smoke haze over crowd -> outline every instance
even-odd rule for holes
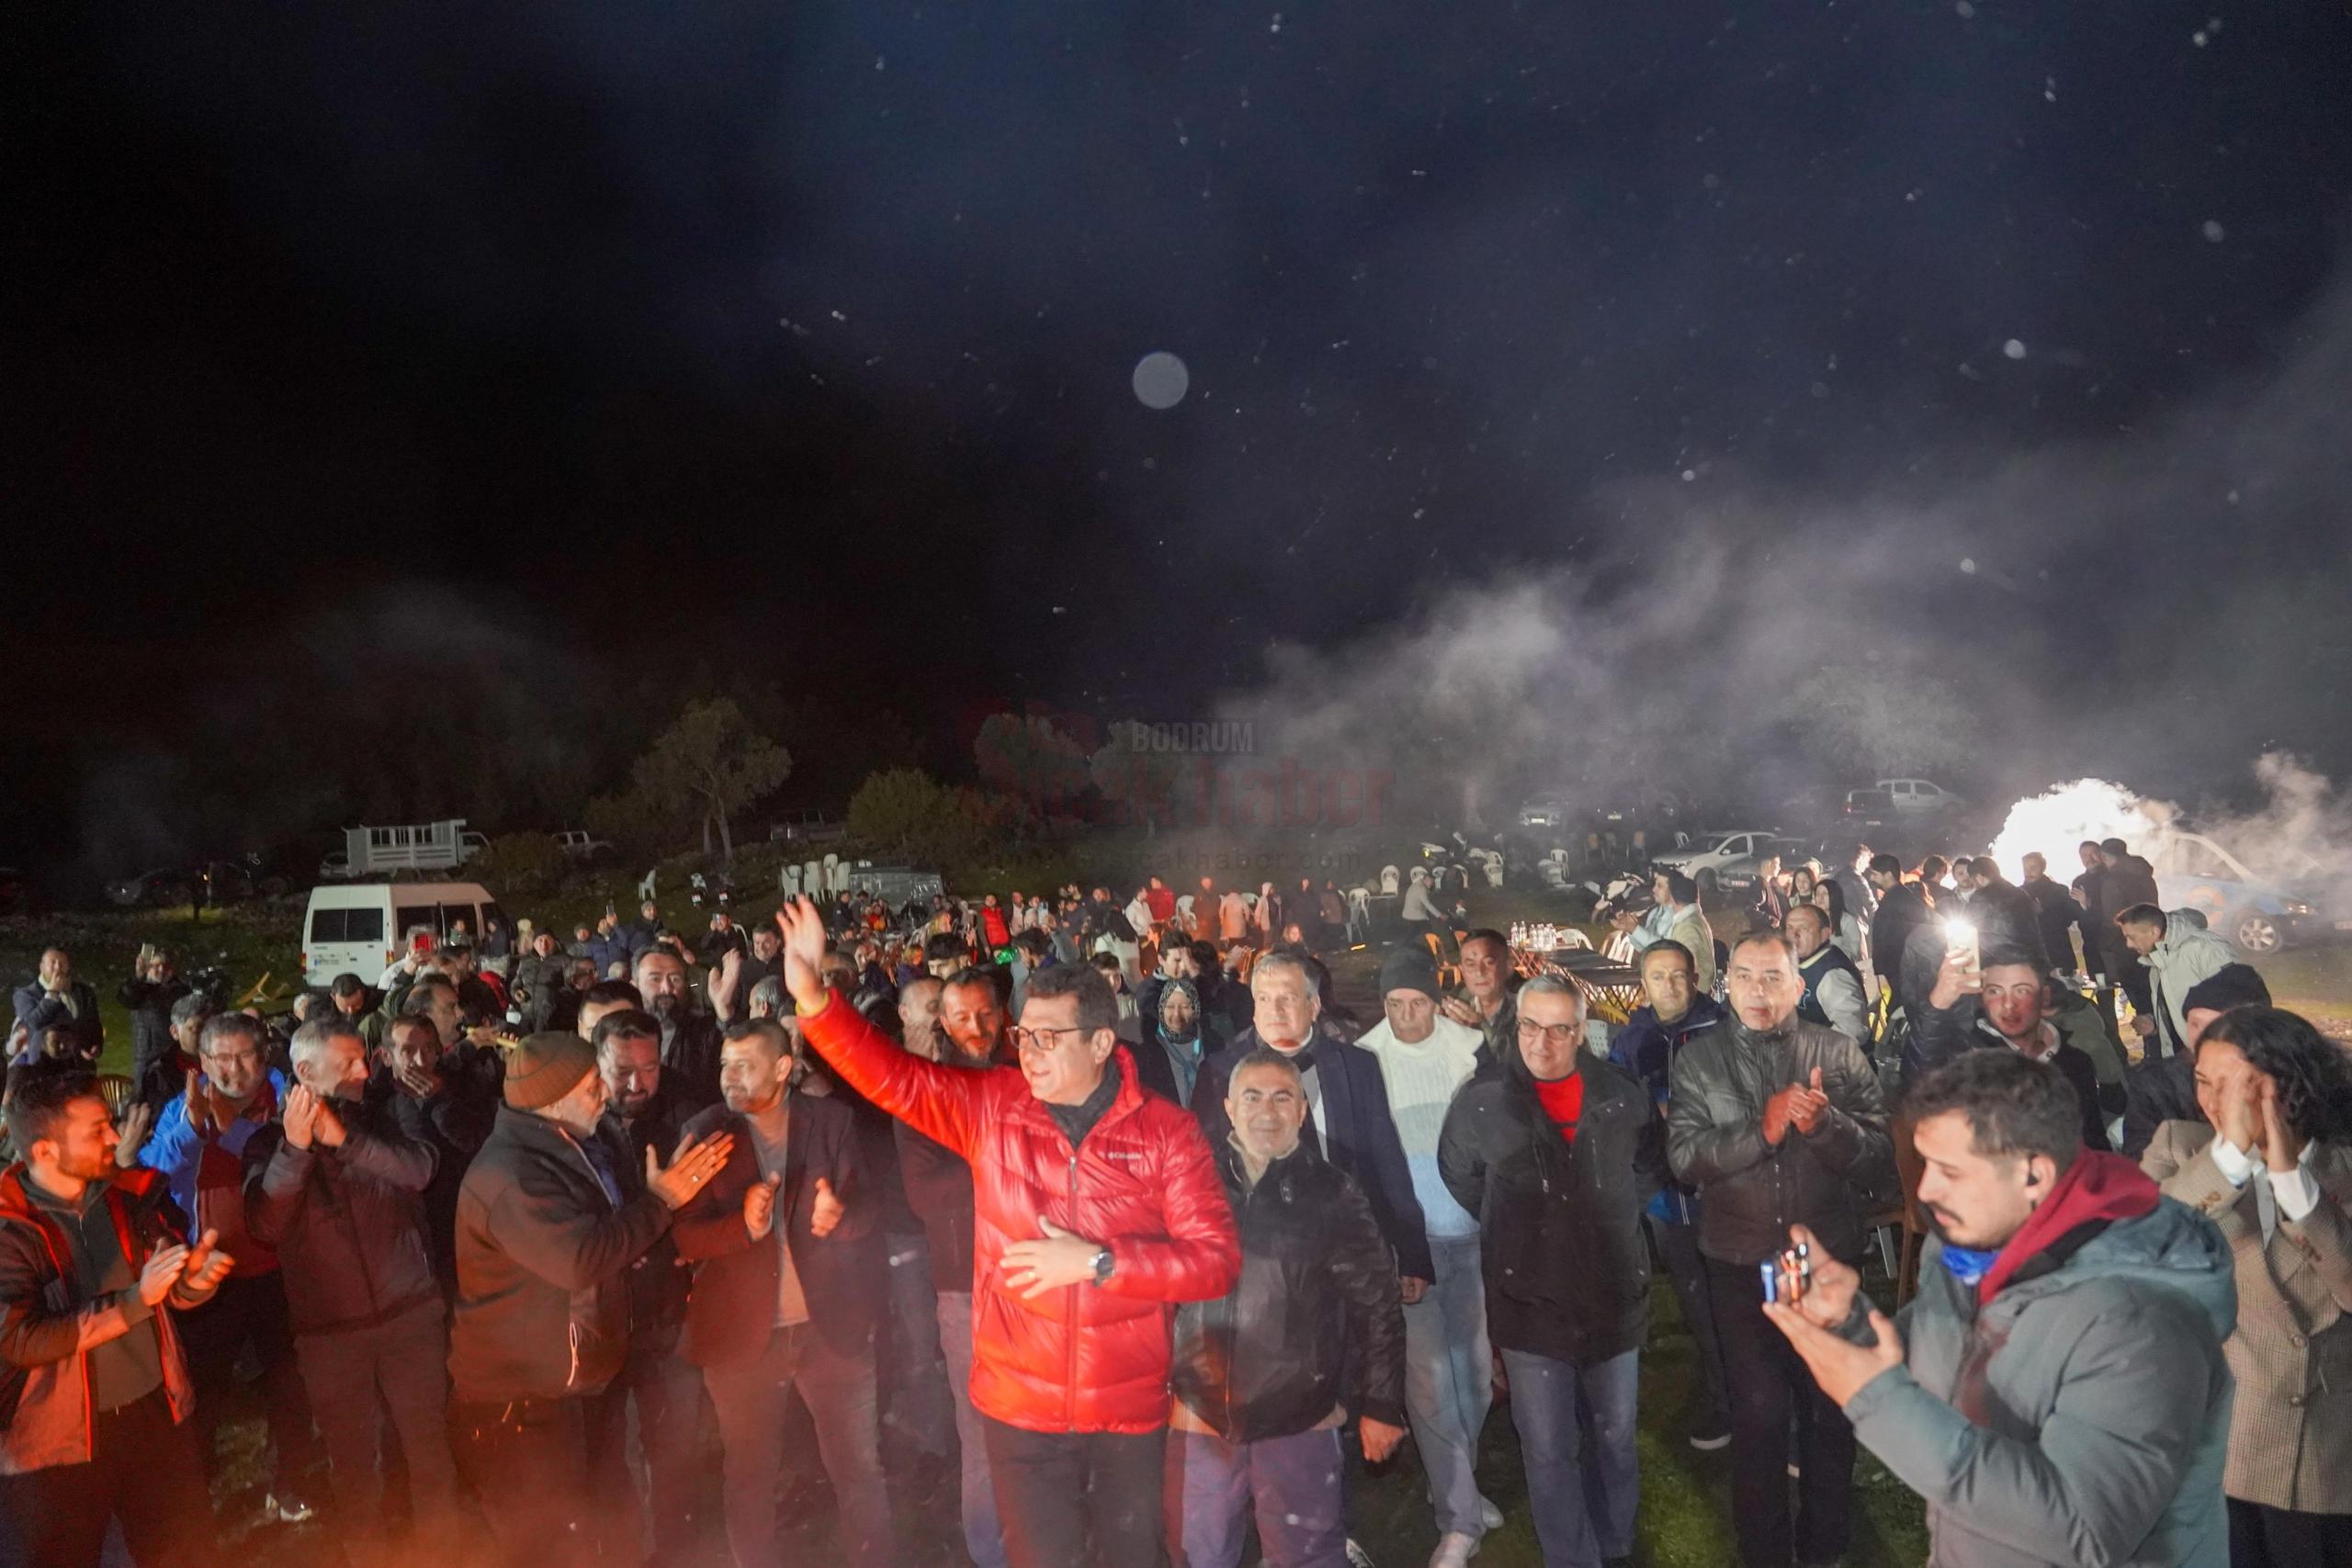
[[[264,726],[392,739],[437,715],[479,729],[500,815],[537,822],[607,778],[678,695],[741,682],[909,716],[935,767],[953,770],[956,716],[989,702],[1170,722],[1229,715],[1313,767],[1395,765],[1418,809],[1499,813],[1516,790],[1781,792],[1904,760],[2019,796],[2086,774],[2167,798],[2243,797],[2256,756],[2285,750],[2326,777],[2349,772],[2352,299],[2344,254],[2352,29],[2330,8],[2156,4],[1819,6],[1759,16],[1656,7],[1572,17],[1393,5],[1311,11],[853,8],[670,14],[600,5],[389,14],[368,28],[155,11],[51,17],[56,56],[20,106],[32,219],[11,235],[11,491],[43,527],[10,618],[28,677],[20,727],[46,764],[20,783],[14,837],[109,863],[379,808],[442,814],[379,767],[300,769],[285,745],[235,811],[193,807]],[[1182,400],[1147,408],[1128,378],[1148,353],[1183,358]]]

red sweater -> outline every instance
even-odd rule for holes
[[[1568,1143],[1573,1144],[1576,1138],[1584,1094],[1584,1081],[1580,1073],[1573,1073],[1560,1079],[1534,1081],[1535,1091],[1545,1111]]]

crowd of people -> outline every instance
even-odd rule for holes
[[[839,1561],[903,1561],[910,1503],[951,1494],[976,1568],[1173,1563],[1325,1568],[1396,1556],[1351,1517],[1351,1476],[1412,1443],[1438,1540],[1430,1568],[1464,1568],[1506,1516],[1481,1484],[1483,1429],[1500,1399],[1520,1440],[1532,1532],[1550,1568],[1634,1562],[1652,1272],[1663,1270],[1698,1367],[1679,1436],[1727,1459],[1732,1529],[1747,1568],[1838,1562],[1853,1542],[1858,1446],[1924,1498],[1938,1565],[2352,1563],[2352,1076],[2343,1054],[2186,912],[2161,909],[2145,863],[2111,840],[2064,887],[2034,856],[2015,885],[1988,859],[1765,867],[1749,908],[1710,910],[1679,871],[1610,919],[1608,953],[1637,973],[1642,1004],[1618,1019],[1576,973],[1423,903],[1379,953],[1377,1019],[1342,1007],[1326,957],[1381,933],[1336,886],[1064,890],[888,907],[850,896],[678,932],[655,904],[574,930],[420,934],[380,976],[345,975],[275,1020],[229,1007],[146,951],[119,994],[133,1021],[131,1071],[106,1078],[96,997],[61,949],[17,992],[0,1190],[0,1562],[95,1565],[112,1525],[141,1565],[214,1562],[212,1430],[244,1365],[260,1374],[271,1511],[291,1521],[322,1511],[346,1558],[480,1563],[781,1562],[786,1481],[822,1472]],[[1910,1210],[1931,1234],[1893,1317],[1860,1287],[1874,1236]]]

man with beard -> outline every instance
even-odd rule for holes
[[[633,1559],[644,1533],[628,1450],[628,1409],[633,1401],[649,1474],[654,1564],[683,1565],[692,1554],[702,1393],[700,1375],[676,1353],[690,1280],[672,1234],[660,1236],[630,1264],[628,1277],[630,1314],[628,1354],[589,1421],[590,1465],[605,1517],[605,1535]],[[660,1024],[645,1011],[624,1009],[602,1015],[591,1034],[607,1099],[599,1134],[628,1151],[616,1171],[626,1200],[639,1194],[647,1153],[659,1156],[680,1145],[688,1119],[699,1110],[662,1066]]]
[[[389,1103],[405,1134],[432,1146],[436,1159],[422,1198],[429,1255],[445,1297],[454,1296],[456,1286],[455,1229],[458,1198],[469,1166],[491,1132],[500,1089],[496,1079],[480,1072],[468,1073],[449,1057],[429,1016],[411,1013],[392,1021],[370,1093],[373,1099]]]
[[[1810,1280],[1763,1310],[1865,1447],[1927,1504],[1931,1562],[1959,1568],[2070,1568],[2091,1562],[2123,1568],[2222,1568],[2232,1560],[2223,1491],[2233,1396],[2222,1344],[2239,1320],[2231,1245],[2211,1221],[2169,1197],[2126,1158],[2081,1147],[2075,1099],[2056,1069],[2013,1051],[1968,1051],[1909,1086],[1905,1102],[1923,1169],[1917,1194],[1937,1232],[1920,1264],[1918,1291],[1893,1323],[1869,1303],[1855,1269],[1799,1224],[1787,1243],[1810,1249]]]
[[[390,1522],[382,1517],[383,1427],[397,1432],[418,1551],[427,1552],[454,1546],[456,1477],[446,1427],[446,1305],[432,1268],[422,1197],[435,1168],[435,1149],[403,1125],[394,1104],[369,1096],[366,1048],[355,1023],[338,1016],[307,1021],[295,1034],[289,1054],[297,1084],[288,1092],[281,1122],[258,1131],[243,1154],[246,1219],[254,1235],[277,1252],[294,1333],[294,1350],[326,1454],[338,1512],[337,1533],[346,1546],[386,1542]]]
[[[881,1470],[874,1334],[882,1303],[885,1260],[856,1156],[853,1115],[842,1101],[791,1091],[792,1057],[782,1028],[759,1021],[729,1026],[720,1050],[723,1104],[703,1111],[687,1125],[689,1135],[729,1138],[733,1149],[720,1173],[679,1217],[676,1238],[680,1255],[695,1267],[682,1352],[702,1373],[722,1438],[726,1532],[739,1568],[775,1562],[776,1497],[786,1399],[797,1387],[814,1421],[819,1448],[838,1504],[841,1560],[870,1568],[896,1561],[896,1538]]]
[[[983,1422],[971,1403],[974,1218],[971,1168],[963,1156],[900,1120],[893,1126],[901,1174],[909,1201],[924,1226],[938,1343],[950,1383],[961,1455],[961,1514],[967,1550],[977,1568],[1005,1568],[1006,1557],[989,1472]],[[927,976],[902,992],[900,1005],[909,1053],[950,1066],[983,1072],[1003,1061],[1005,1020],[995,986],[985,970],[962,970],[944,983]]]
[[[682,1089],[705,1105],[718,1098],[718,1022],[711,1014],[695,1008],[688,992],[685,963],[666,945],[645,948],[635,960],[635,982],[646,1010],[661,1023],[662,1065],[679,1078]]]
[[[629,1352],[629,1266],[672,1227],[673,1215],[718,1173],[733,1146],[728,1134],[681,1144],[666,1169],[649,1150],[641,1181],[623,1185],[618,1168],[629,1155],[601,1123],[607,1095],[593,1045],[574,1035],[542,1032],[512,1047],[496,1125],[465,1176],[458,1218],[458,1292],[452,1322],[450,1426],[461,1467],[486,1517],[495,1561],[514,1568],[594,1551],[600,1514],[589,1441],[595,1408]]]
[[[1700,1236],[1732,1398],[1733,1517],[1746,1568],[1835,1562],[1850,1544],[1853,1429],[1815,1386],[1803,1361],[1758,1312],[1763,1298],[1757,1265],[1782,1251],[1791,1222],[1809,1226],[1818,1253],[1850,1263],[1867,1242],[1862,1194],[1889,1173],[1892,1151],[1878,1080],[1869,1060],[1848,1036],[1795,1016],[1804,987],[1793,949],[1781,933],[1753,932],[1734,948],[1726,977],[1733,1026],[1692,1039],[1673,1063],[1668,1114],[1669,1160],[1676,1176],[1700,1194]],[[1800,1506],[1792,1529],[1787,1472],[1792,1419],[1801,1473]]]
[[[0,1173],[0,1317],[10,1348],[0,1372],[0,1559],[46,1568],[99,1568],[109,1522],[119,1520],[130,1552],[143,1568],[198,1568],[211,1560],[213,1524],[191,1414],[194,1393],[180,1345],[179,1315],[209,1301],[233,1264],[209,1231],[190,1249],[175,1231],[164,1177],[118,1160],[116,1130],[94,1075],[66,1070],[33,1074],[15,1089],[7,1117],[22,1160]]]

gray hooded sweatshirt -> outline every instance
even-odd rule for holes
[[[1979,1314],[1976,1286],[1962,1285],[1941,1263],[1939,1242],[1921,1259],[1919,1293],[1899,1315],[1906,1362],[1874,1378],[1845,1407],[1860,1441],[1925,1500],[1935,1568],[2229,1568],[2228,1532],[2222,1488],[2233,1383],[2221,1349],[2237,1316],[2234,1274],[2229,1248],[2211,1221],[2166,1197],[2140,1217],[2114,1221],[2052,1268],[2052,1253],[2017,1272]],[[1866,1323],[1852,1337],[1870,1342]]]

